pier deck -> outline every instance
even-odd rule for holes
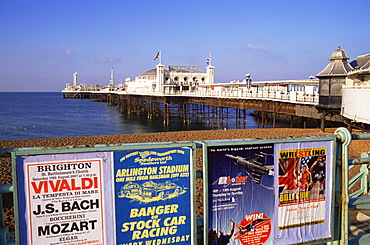
[[[91,99],[96,101],[107,102],[120,108],[121,112],[132,114],[145,113],[150,119],[155,114],[162,114],[164,119],[164,124],[169,124],[171,115],[170,108],[176,106],[178,112],[183,119],[185,123],[190,123],[193,117],[211,120],[214,125],[221,127],[221,121],[230,117],[228,109],[231,108],[236,110],[232,117],[236,117],[236,124],[241,125],[245,123],[246,111],[251,110],[256,111],[260,118],[263,127],[267,124],[267,120],[271,120],[272,127],[276,127],[276,123],[277,117],[283,115],[290,120],[292,125],[295,118],[300,118],[304,125],[300,126],[305,128],[308,120],[316,120],[323,131],[325,128],[325,121],[343,122],[341,115],[332,115],[320,112],[316,107],[318,103],[318,96],[310,95],[266,93],[245,93],[238,91],[229,92],[221,91],[184,91],[176,93],[146,93],[136,94],[112,91],[107,92],[97,91],[85,91],[81,92],[71,91],[63,91],[63,98],[82,99]]]

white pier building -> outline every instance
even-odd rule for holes
[[[147,71],[138,76],[133,80],[126,80],[125,85],[125,89],[127,93],[146,93],[157,92],[172,93],[178,91],[192,91],[197,90],[201,86],[214,84],[214,67],[210,65],[206,67],[206,72],[204,73],[201,72],[201,67],[197,66],[169,66],[167,69],[163,64],[159,63],[156,68]]]
[[[363,128],[370,128],[370,54],[358,56],[355,60],[348,62],[349,58],[344,50],[340,46],[335,50],[334,50],[329,58],[330,63],[322,71],[316,75],[319,79],[319,103],[316,107],[319,111],[333,115],[340,114],[348,125]]]
[[[348,72],[347,77],[345,84],[342,89],[342,105],[341,112],[342,116],[348,119],[348,123],[355,124],[360,124],[364,123],[370,125],[370,54],[358,56],[355,60],[350,63],[353,68]]]

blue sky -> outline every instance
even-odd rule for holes
[[[64,0],[0,0],[0,92],[13,91],[61,91],[66,84],[73,81],[73,73],[78,72],[78,83],[109,85],[110,68],[114,67],[115,81],[129,77],[134,78],[144,72],[155,67],[157,63],[152,61],[158,50],[162,51],[162,63],[167,66],[172,65],[199,66],[205,71],[207,55],[212,52],[212,64],[215,68],[215,82],[224,82],[245,78],[245,74],[249,72],[254,81],[289,79],[305,79],[320,72],[328,63],[329,55],[340,45],[352,60],[359,56],[370,52],[369,10],[370,0],[204,0]]]

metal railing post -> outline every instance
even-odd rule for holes
[[[3,184],[1,185],[0,186],[0,245],[6,245],[15,244],[15,241],[13,240],[9,240],[12,236],[13,238],[13,234],[9,233],[8,229],[6,227],[5,229],[3,212],[2,199],[2,194],[5,193],[9,193],[13,192],[13,185],[11,184]]]
[[[349,204],[348,183],[348,147],[350,143],[352,138],[350,133],[346,128],[340,127],[333,133],[341,144],[341,160],[340,158],[342,176],[341,183],[341,205],[340,209],[341,217],[341,236],[340,234],[341,239],[339,244],[348,244],[348,213],[349,209],[348,204]]]

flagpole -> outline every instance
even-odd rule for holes
[[[161,65],[162,61],[162,55],[161,50],[159,50],[160,54],[159,58],[161,59],[159,60]]]
[[[159,63],[161,63],[161,50],[159,50],[156,55],[152,61],[154,62],[155,61],[159,58]]]
[[[207,64],[208,66],[212,66],[211,59],[211,54],[210,52],[207,58]]]

